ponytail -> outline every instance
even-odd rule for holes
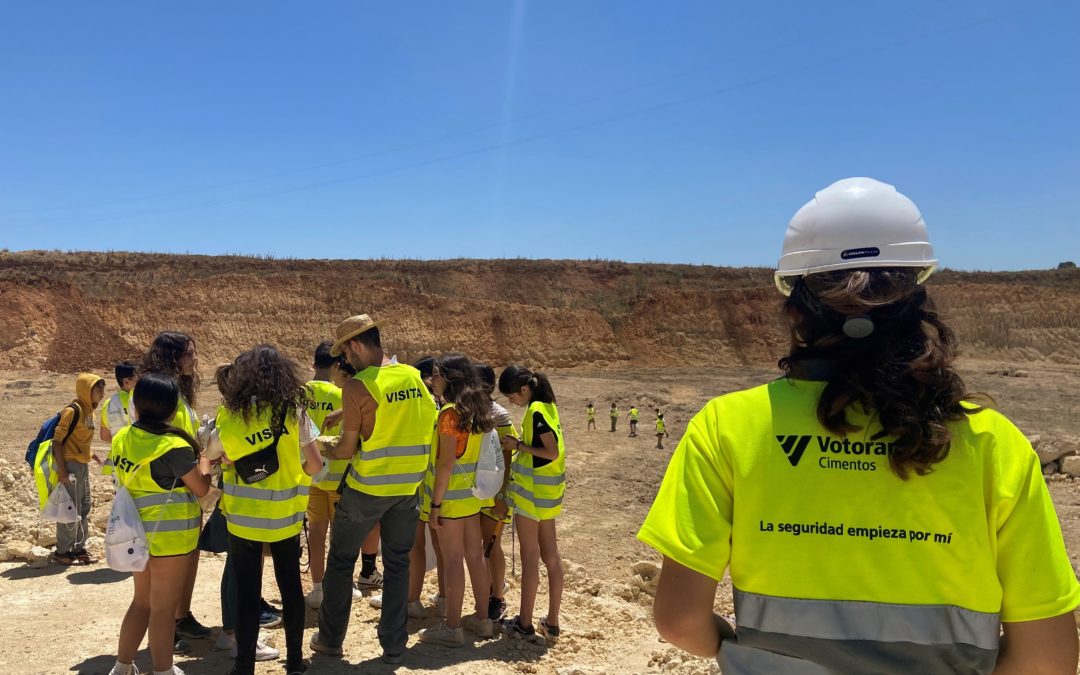
[[[556,398],[547,376],[541,372],[533,372],[523,366],[515,364],[506,368],[499,377],[499,391],[505,395],[520,391],[521,387],[528,386],[531,392],[530,402],[556,403]]]

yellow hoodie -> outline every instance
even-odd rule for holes
[[[89,463],[91,459],[91,445],[93,440],[95,427],[94,420],[94,408],[91,397],[92,388],[104,378],[90,373],[80,373],[76,381],[76,399],[72,402],[80,408],[80,415],[76,426],[64,444],[63,451],[63,460]],[[55,430],[53,439],[65,439],[75,414],[71,408],[65,407]]]

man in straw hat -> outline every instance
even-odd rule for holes
[[[324,581],[324,598],[319,611],[319,631],[312,636],[311,647],[316,652],[339,657],[350,618],[353,574],[363,540],[376,524],[380,524],[384,570],[383,601],[378,633],[385,663],[400,663],[407,639],[407,609],[410,551],[412,547],[418,518],[418,489],[427,468],[436,414],[435,404],[416,369],[386,357],[381,345],[380,324],[364,313],[344,320],[336,328],[332,356],[343,354],[358,373],[343,386],[343,414],[341,439],[334,456],[351,459],[331,532],[331,542]]]

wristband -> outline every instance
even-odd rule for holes
[[[433,503],[430,508],[433,509],[441,509],[441,503]]]
[[[520,451],[522,442],[519,438],[516,442],[515,449],[516,451]]]

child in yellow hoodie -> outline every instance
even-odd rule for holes
[[[79,416],[75,421],[75,411],[70,407],[65,407],[55,430],[54,439],[67,439],[60,448],[53,446],[59,482],[67,489],[78,511],[81,521],[74,523],[57,523],[57,541],[54,560],[59,563],[68,565],[76,563],[89,564],[96,562],[84,548],[88,530],[88,518],[91,508],[91,496],[88,465],[92,459],[100,465],[102,461],[91,449],[95,429],[94,412],[104,397],[105,379],[93,374],[83,373],[76,378],[76,399],[71,403],[79,409]]]

